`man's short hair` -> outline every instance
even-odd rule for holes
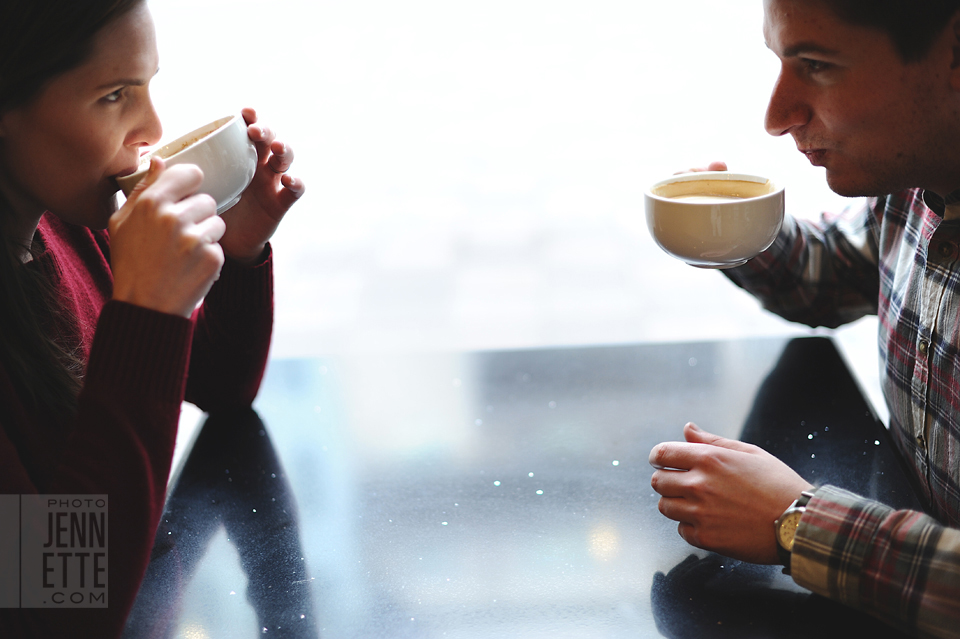
[[[960,0],[823,0],[827,6],[846,22],[857,25],[877,28],[887,33],[890,37],[904,62],[915,62],[924,58],[929,51],[934,41],[960,7]]]

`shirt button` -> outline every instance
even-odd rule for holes
[[[928,351],[929,343],[927,340],[923,339],[919,342],[918,348],[921,353],[922,354],[926,354]]]
[[[952,248],[949,243],[943,242],[938,246],[938,251],[942,257],[950,257],[952,253]]]
[[[917,445],[918,444],[922,449],[925,445],[925,441],[923,436],[919,434],[916,438]]]

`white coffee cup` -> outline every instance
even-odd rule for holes
[[[257,159],[256,147],[247,134],[247,125],[240,114],[221,118],[205,125],[141,157],[139,169],[131,174],[116,179],[125,195],[129,196],[134,187],[147,172],[152,157],[157,156],[164,159],[167,167],[183,163],[197,165],[203,172],[204,178],[198,192],[208,194],[216,200],[219,215],[238,202],[243,192],[249,185],[256,171]]]
[[[647,224],[653,238],[665,252],[694,266],[705,268],[729,268],[741,265],[768,248],[777,237],[784,218],[784,189],[764,177],[723,171],[707,171],[677,175],[654,184],[645,194],[645,208]]]

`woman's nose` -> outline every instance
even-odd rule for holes
[[[162,133],[162,124],[151,99],[147,98],[144,105],[140,118],[128,139],[130,145],[143,146],[149,146],[157,143],[161,139]]]

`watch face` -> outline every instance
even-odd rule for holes
[[[778,530],[779,543],[788,551],[792,551],[796,531],[803,513],[802,511],[793,511],[785,514],[781,519],[779,523]]]

